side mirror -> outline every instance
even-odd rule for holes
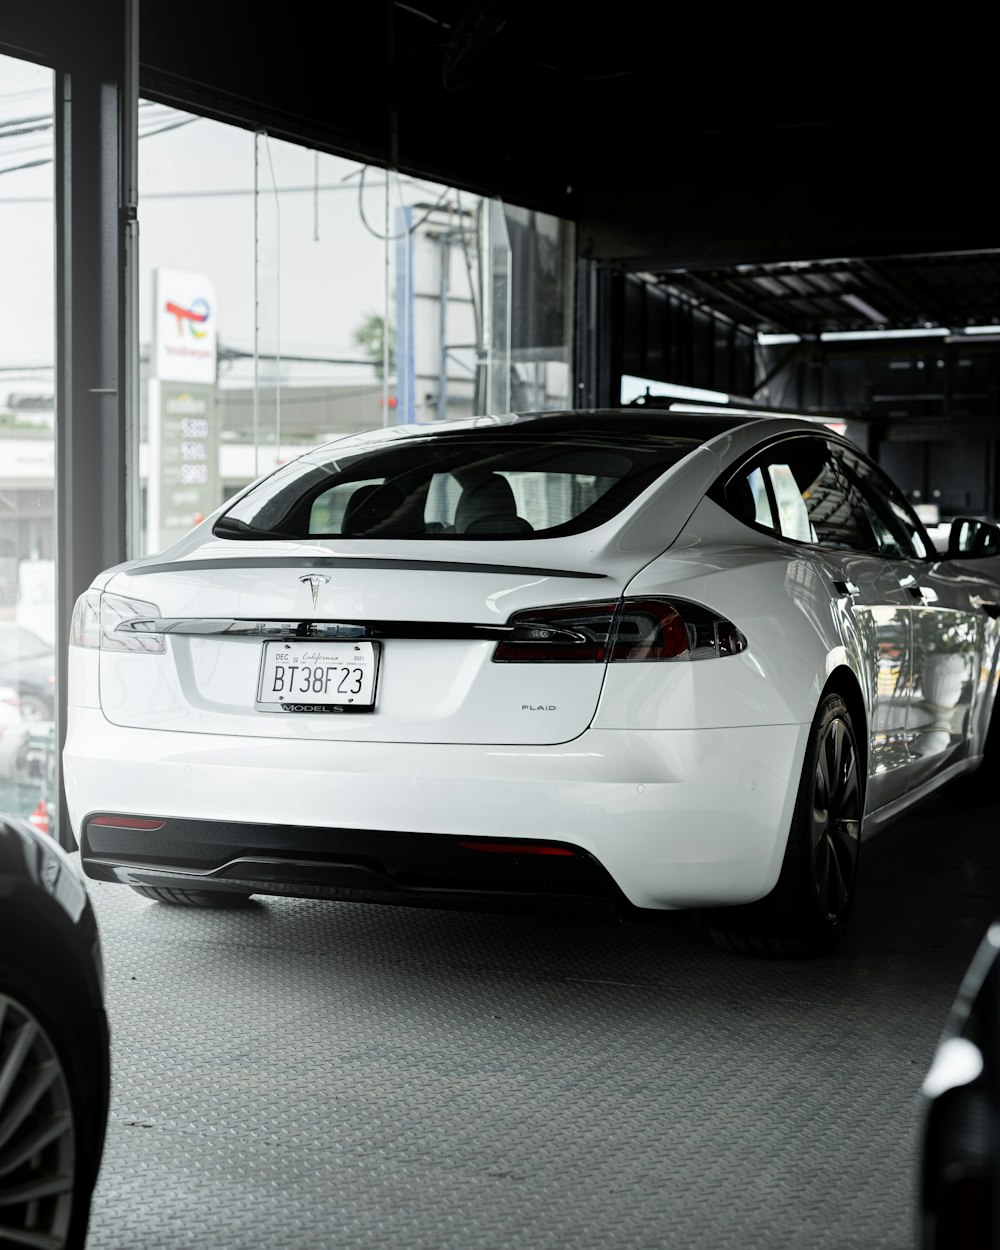
[[[977,558],[1000,555],[1000,527],[978,518],[966,517],[956,517],[952,522],[946,555],[948,559]]]

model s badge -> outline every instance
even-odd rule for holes
[[[312,607],[316,608],[320,586],[331,581],[330,577],[326,575],[314,575],[303,575],[298,579],[303,583],[308,583],[311,591]]]

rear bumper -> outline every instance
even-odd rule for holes
[[[248,887],[254,892],[467,906],[489,906],[488,895],[609,900],[640,908],[667,909],[745,902],[767,893],[778,877],[808,733],[808,725],[630,732],[593,729],[561,746],[527,747],[295,741],[120,728],[95,709],[72,707],[64,756],[64,776],[70,816],[88,876],[132,883]],[[452,863],[455,838],[534,840],[567,845],[580,855],[553,858],[541,875],[536,862],[519,871],[520,856],[468,852]],[[87,823],[95,813],[132,814],[165,821],[160,831],[98,830]]]
[[[102,824],[100,815],[84,822],[81,838],[82,856],[91,877],[135,885],[240,891],[418,906],[489,910],[566,911],[610,916],[630,909],[608,873],[590,856],[574,847],[548,842],[540,854],[538,844],[481,839],[474,841],[441,835],[416,835],[393,831],[201,821],[168,821],[157,831],[133,830]]]

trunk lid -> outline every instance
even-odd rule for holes
[[[425,743],[554,744],[574,739],[588,727],[597,708],[605,664],[504,664],[492,662],[497,633],[512,613],[533,607],[616,599],[641,562],[635,553],[593,561],[592,535],[540,543],[406,543],[403,558],[398,544],[298,542],[237,543],[210,541],[179,560],[157,562],[155,556],[117,571],[105,589],[150,604],[167,625],[165,654],[101,650],[101,701],[105,716],[123,726],[246,736]],[[373,709],[365,712],[298,711],[289,716],[273,701],[262,711],[260,685],[265,647],[279,648],[274,630],[294,631],[309,644],[290,658],[319,665],[332,654],[341,663],[344,646],[353,647],[358,625],[376,633],[373,654],[377,659]]]

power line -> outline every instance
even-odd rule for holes
[[[52,163],[52,157],[47,157],[1,169],[0,170],[0,175],[26,169],[33,168]],[[46,198],[51,199],[51,197]]]
[[[253,196],[254,191],[252,187],[246,188],[225,188],[182,191],[140,192],[140,202],[161,199],[222,198]],[[274,188],[277,194],[298,194],[303,193],[314,194],[318,190],[322,192],[353,192],[353,186],[337,183],[329,184],[290,185]],[[36,196],[0,197],[0,203],[30,203],[51,202],[52,197]],[[387,186],[387,182],[368,182],[365,187],[369,190]]]
[[[0,132],[7,130],[9,127],[34,126],[39,129],[52,127],[53,121],[53,115],[48,113],[18,118],[12,118],[0,122]],[[44,126],[36,126],[37,123],[44,123]],[[0,133],[0,138],[6,137]]]
[[[203,120],[199,117],[189,116],[156,128],[140,133],[139,138],[143,139],[188,125],[194,122]],[[0,169],[0,176],[11,173],[52,163],[54,157],[48,156],[30,162],[26,162]],[[10,138],[16,134],[30,133],[26,130],[10,132]],[[49,127],[35,127],[36,130],[46,129]],[[0,140],[8,136],[0,134]],[[24,150],[31,150],[30,147]]]

